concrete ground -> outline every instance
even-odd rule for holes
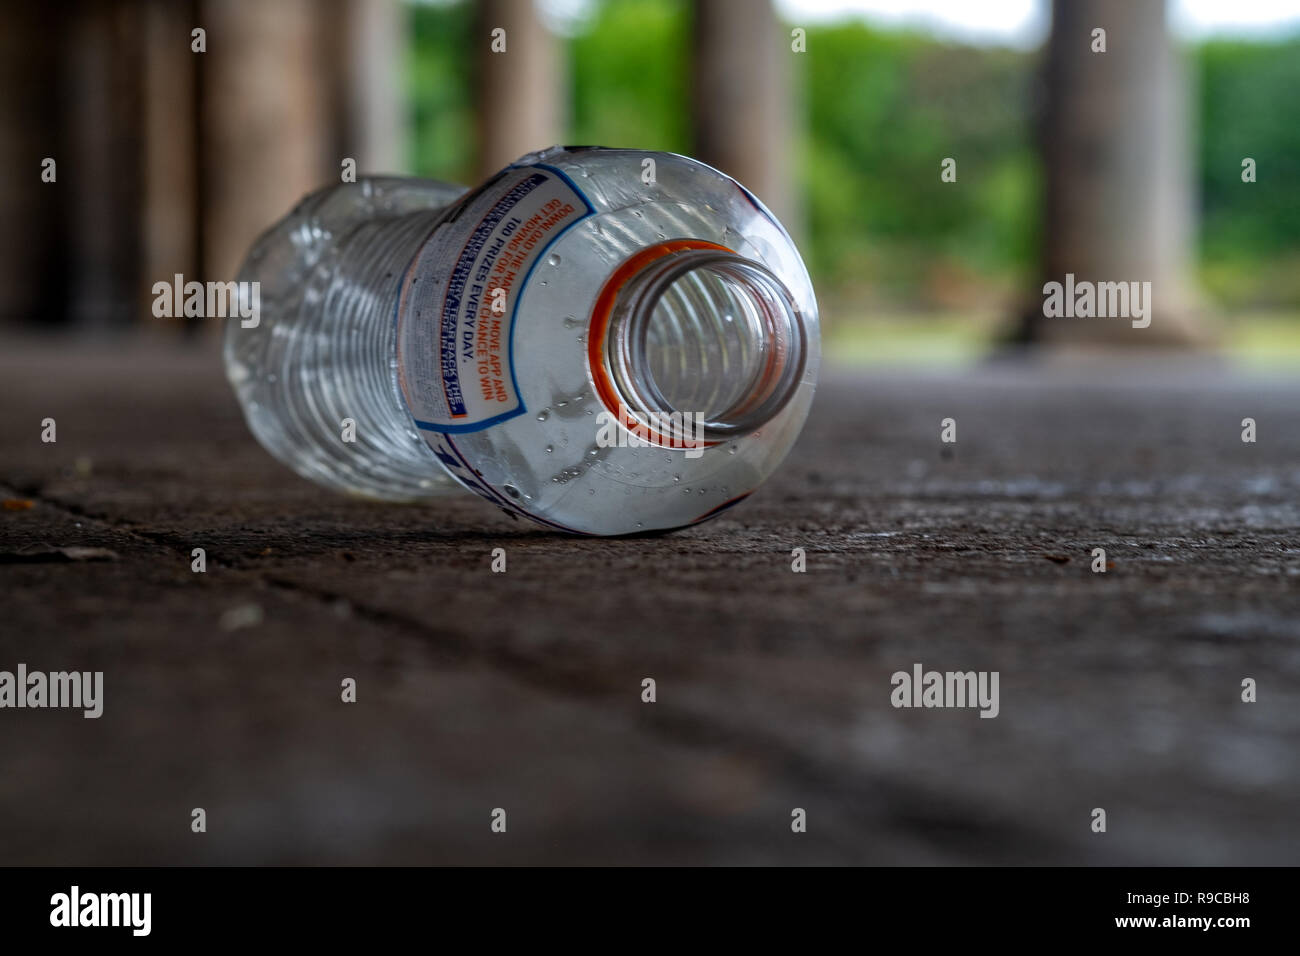
[[[0,709],[0,864],[469,863],[1297,864],[1300,852],[1300,381],[1253,379],[1209,364],[989,365],[970,371],[829,373],[798,449],[762,491],[713,522],[661,538],[576,540],[514,522],[469,495],[432,506],[387,506],[338,498],[282,469],[248,435],[212,349],[13,343],[0,344],[0,670],[103,670],[104,716],[94,721],[70,711]],[[1000,713],[891,707],[891,674],[923,668],[1000,673]],[[956,445],[940,443],[940,420],[957,420]],[[806,548],[807,573],[791,572],[791,549]],[[490,572],[494,547],[507,549],[507,573]],[[191,572],[191,550],[206,549],[207,573]],[[357,703],[339,700],[344,678],[357,681]],[[40,441],[45,417],[57,420],[57,443]],[[1240,441],[1245,417],[1257,421],[1258,442]],[[1243,678],[1257,681],[1257,703],[1241,701]],[[206,810],[206,833],[191,832],[192,809]],[[793,809],[806,810],[807,833],[791,832]],[[1092,833],[1093,808],[1106,809],[1106,833]],[[493,809],[506,810],[506,833],[491,832]],[[641,702],[645,677],[656,680],[657,702]],[[1114,566],[1091,572],[1094,547]]]

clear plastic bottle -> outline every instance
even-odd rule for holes
[[[394,501],[421,500],[466,487],[508,512],[559,530],[605,536],[680,527],[711,517],[747,496],[776,468],[795,442],[812,400],[820,358],[817,307],[808,274],[788,234],[755,197],[729,177],[705,165],[674,154],[582,147],[554,148],[524,157],[475,190],[417,179],[372,178],[319,190],[257,240],[237,278],[261,284],[258,322],[228,322],[225,341],[226,371],[254,435],[275,457],[309,479],[342,491]]]

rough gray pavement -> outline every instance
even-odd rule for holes
[[[566,538],[513,521],[469,495],[432,506],[389,506],[335,497],[281,468],[248,435],[211,348],[0,343],[0,497],[18,500],[0,513],[0,669],[104,670],[105,712],[97,721],[66,711],[0,710],[0,864],[359,863],[812,863],[1297,864],[1300,847],[1300,382],[1247,377],[1216,366],[1133,361],[1108,366],[988,365],[970,371],[829,373],[798,449],[761,492],[713,522],[667,536],[610,540]],[[918,661],[931,670],[998,670],[1001,712],[892,708],[890,675]],[[67,560],[66,547],[108,548],[101,560]],[[939,443],[942,418],[957,419],[957,444]],[[1089,570],[1095,546],[1115,565],[1104,575]],[[508,572],[490,572],[492,548],[507,548]],[[358,703],[339,701],[344,677],[357,679]],[[57,419],[57,444],[39,441],[44,417]],[[1258,443],[1240,441],[1242,418],[1258,421]],[[190,572],[193,547],[207,549],[207,573]],[[1092,808],[1108,811],[1107,833],[1091,833]],[[193,807],[207,810],[207,833],[190,832]],[[1240,701],[1244,677],[1258,681],[1258,703]],[[641,703],[642,678],[657,680],[657,703]],[[793,548],[807,549],[807,573],[791,573]],[[807,833],[790,832],[794,807],[807,810]],[[492,834],[490,813],[507,810],[508,832]]]

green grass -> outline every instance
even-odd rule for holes
[[[994,312],[948,312],[881,315],[866,319],[843,319],[829,324],[824,336],[824,351],[829,363],[851,367],[901,365],[958,366],[976,361],[988,354],[994,339],[1010,320],[1006,314]],[[1300,368],[1300,313],[1266,312],[1231,316],[1221,320],[1224,353],[1247,368]]]
[[[1300,314],[1288,312],[1269,312],[1235,316],[1226,325],[1225,337],[1228,353],[1244,365],[1259,367],[1300,367]]]
[[[881,365],[961,365],[975,361],[987,353],[1003,317],[994,313],[921,313],[874,316],[870,319],[840,320],[829,325],[824,334],[824,353],[833,364],[854,367]]]

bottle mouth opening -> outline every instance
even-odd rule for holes
[[[627,413],[636,420],[685,422],[685,431],[713,442],[734,438],[756,430],[782,410],[798,388],[806,360],[806,329],[797,305],[782,281],[762,264],[727,251],[693,249],[670,254],[648,264],[625,285],[616,299],[606,337],[611,376]]]

